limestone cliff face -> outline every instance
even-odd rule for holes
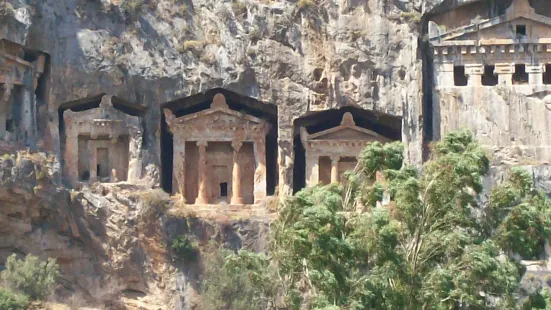
[[[434,6],[433,1],[342,0],[334,1],[223,1],[201,0],[78,0],[56,1],[9,0],[12,11],[0,24],[3,36],[30,49],[50,54],[46,88],[48,92],[42,103],[39,125],[49,148],[57,153],[60,138],[56,129],[59,125],[58,108],[65,103],[107,93],[147,106],[144,144],[149,150],[144,159],[144,167],[150,164],[160,165],[160,140],[161,105],[166,102],[196,94],[215,88],[222,88],[278,107],[278,140],[280,167],[280,188],[284,190],[292,185],[293,147],[293,121],[312,112],[356,105],[377,115],[387,114],[401,118],[401,133],[407,148],[408,158],[415,162],[421,161],[422,125],[422,62],[419,45],[422,12]]]
[[[242,247],[257,251],[266,251],[269,214],[258,214],[251,216],[246,211],[227,216],[223,210],[194,214],[182,214],[175,211],[168,196],[160,190],[152,191],[148,188],[123,184],[113,185],[97,185],[79,192],[67,190],[55,182],[55,170],[52,165],[54,159],[41,154],[20,152],[16,155],[0,158],[0,262],[13,253],[21,256],[32,254],[43,258],[52,257],[60,264],[61,278],[54,298],[73,309],[85,306],[103,309],[188,309],[199,301],[196,289],[201,267],[181,264],[170,251],[171,241],[178,236],[185,235],[203,247],[213,241],[228,248],[238,249]]]

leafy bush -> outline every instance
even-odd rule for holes
[[[313,8],[316,6],[315,0],[299,0],[296,5],[299,10]]]
[[[190,240],[184,235],[177,236],[172,242],[172,246],[171,247],[173,251],[177,258],[189,263],[190,262],[195,262],[199,255],[199,251],[197,243]]]
[[[24,295],[15,293],[11,291],[4,288],[0,287],[0,309],[5,310],[20,310],[27,309],[28,303],[28,297]]]
[[[270,305],[274,305],[275,302],[273,298],[278,290],[277,282],[271,272],[275,269],[269,268],[270,260],[264,255],[242,250],[236,254],[228,250],[219,249],[212,254],[208,256],[205,262],[205,270],[202,284],[203,300],[207,309],[231,310],[232,309],[249,310],[266,309]]]
[[[164,190],[157,188],[155,189],[149,190],[139,193],[139,196],[142,200],[145,206],[146,206],[158,211],[164,211],[169,203],[170,201],[170,197]]]
[[[2,279],[9,288],[23,293],[33,299],[42,299],[52,293],[54,286],[59,275],[59,267],[54,259],[50,258],[46,261],[41,261],[35,256],[28,254],[24,260],[17,259],[16,255],[12,254],[6,261],[6,269],[1,274]]]

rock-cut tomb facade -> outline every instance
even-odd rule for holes
[[[373,142],[387,143],[390,140],[372,131],[356,125],[352,113],[348,112],[343,115],[341,123],[335,127],[315,133],[309,134],[305,127],[300,127],[300,136],[306,155],[306,185],[311,186],[320,183],[324,184],[337,183],[344,181],[343,176],[346,171],[353,170],[358,161],[358,156],[368,143]]]
[[[143,129],[139,117],[128,115],[114,108],[111,95],[104,95],[101,100],[99,107],[89,110],[76,112],[71,110],[65,110],[63,116],[64,120],[66,137],[64,163],[64,172],[65,178],[73,187],[77,187],[81,184],[100,182],[127,182],[132,183],[141,177],[142,165],[141,158]]]
[[[510,6],[500,15],[490,12],[482,1],[468,3],[429,18],[429,40],[431,48],[433,85],[431,115],[433,140],[438,140],[448,132],[464,128],[470,129],[484,146],[492,151],[496,163],[517,164],[527,160],[532,164],[551,161],[551,124],[547,121],[551,114],[551,18],[537,13],[528,0],[513,0]]]
[[[181,195],[187,203],[200,205],[226,203],[233,205],[237,205],[258,203],[266,197],[267,188],[266,183],[266,136],[270,128],[270,124],[262,119],[230,109],[223,94],[216,94],[209,108],[195,113],[177,117],[168,109],[164,110],[166,120],[169,130],[173,136],[173,193]]]

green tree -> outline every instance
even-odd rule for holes
[[[518,307],[541,309],[548,308],[546,291],[529,296],[522,306],[518,299],[523,268],[512,257],[531,259],[544,252],[544,246],[551,235],[551,203],[545,194],[535,189],[531,177],[522,170],[512,169],[509,180],[494,188],[489,202],[481,204],[482,179],[489,171],[489,160],[470,132],[460,131],[450,134],[433,146],[432,157],[418,170],[403,163],[403,149],[400,143],[381,144],[372,142],[361,154],[357,169],[347,174],[346,186],[334,185],[309,187],[286,200],[280,209],[278,218],[273,224],[270,253],[272,261],[261,266],[250,265],[246,272],[259,272],[267,267],[274,270],[264,274],[271,275],[269,282],[278,287],[277,293],[259,290],[253,292],[265,297],[276,293],[277,307],[287,309],[382,309],[440,310],[449,309],[513,309]]]
[[[517,169],[512,170],[510,180],[495,189],[488,205],[479,205],[477,197],[482,191],[482,177],[489,171],[489,162],[484,152],[468,131],[454,132],[434,145],[432,158],[419,171],[402,163],[402,147],[397,143],[386,144],[372,143],[362,152],[357,169],[350,174],[346,190],[334,185],[308,188],[288,200],[282,209],[275,227],[273,254],[285,283],[287,302],[292,308],[306,307],[324,309],[335,306],[346,309],[511,309],[516,303],[514,295],[518,290],[521,275],[517,264],[505,254],[517,253],[524,258],[532,258],[543,252],[544,244],[551,234],[551,205],[547,196],[533,188],[532,180],[527,173]],[[386,194],[391,199],[386,206],[378,206]],[[376,172],[383,173],[383,180],[376,181]],[[364,212],[356,212],[361,205]]]
[[[42,299],[48,296],[53,290],[57,279],[59,275],[59,268],[54,259],[50,258],[45,261],[41,261],[35,256],[28,254],[23,261],[18,259],[13,253],[6,261],[6,269],[1,272],[1,278],[10,289],[20,292],[28,296],[32,299]]]

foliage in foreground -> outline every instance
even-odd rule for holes
[[[478,196],[482,190],[482,177],[489,171],[489,161],[469,131],[454,132],[434,146],[433,157],[425,163],[421,172],[402,163],[402,146],[397,143],[386,144],[372,143],[361,153],[359,166],[349,174],[346,188],[336,185],[309,187],[284,202],[273,228],[271,259],[255,257],[263,263],[249,264],[240,263],[238,270],[230,263],[258,255],[242,251],[220,261],[219,269],[206,275],[210,283],[205,295],[220,288],[217,284],[243,280],[238,287],[244,290],[246,298],[227,285],[224,292],[217,294],[223,302],[216,309],[250,309],[236,307],[232,302],[239,301],[250,306],[250,300],[271,300],[264,305],[272,309],[491,309],[545,309],[550,307],[545,292],[530,296],[523,305],[519,302],[520,284],[523,268],[512,257],[532,259],[544,252],[544,245],[551,235],[551,202],[545,194],[535,189],[530,176],[524,170],[512,169],[509,180],[495,188],[488,203],[480,206]],[[263,289],[253,278],[260,278],[271,284],[274,290]],[[376,178],[377,172],[385,177]]]
[[[5,310],[20,310],[27,309],[28,303],[28,297],[24,295],[12,292],[12,291],[0,287],[0,309]]]
[[[6,287],[15,292],[19,292],[30,299],[37,300],[43,299],[53,292],[54,286],[59,275],[59,267],[54,259],[50,258],[45,261],[41,261],[35,256],[31,255],[27,255],[24,260],[17,259],[16,255],[12,254],[6,261],[6,268],[0,275]]]
[[[229,309],[252,310],[265,309],[270,305],[274,304],[272,298],[276,296],[277,286],[273,281],[274,275],[270,273],[273,269],[269,268],[269,260],[264,254],[258,254],[247,251],[241,251],[236,254],[228,250],[218,250],[208,256],[205,262],[205,268],[202,286],[202,293],[204,305],[207,309]]]

